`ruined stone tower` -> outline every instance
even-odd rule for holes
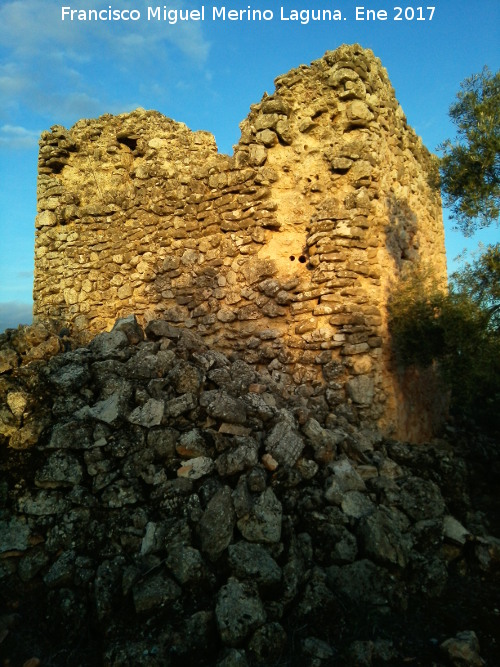
[[[208,132],[196,132],[155,112],[138,109],[132,113],[80,121],[68,131],[59,125],[42,134],[40,145],[34,299],[35,318],[65,324],[84,337],[110,328],[116,317],[134,313],[143,321],[161,318],[192,330],[217,349],[234,354],[264,372],[288,394],[301,396],[321,415],[343,411],[350,420],[378,426],[384,433],[421,441],[432,431],[432,410],[423,406],[421,379],[410,382],[393,365],[387,321],[387,302],[405,264],[430,263],[438,277],[445,281],[446,268],[440,196],[430,182],[435,166],[431,155],[408,125],[384,69],[372,53],[356,45],[343,46],[320,59],[277,78],[275,92],[254,106],[241,125],[241,137],[232,157],[219,154],[213,137]]]

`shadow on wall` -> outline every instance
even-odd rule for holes
[[[387,207],[389,224],[386,227],[386,247],[393,258],[397,267],[401,270],[405,261],[414,262],[418,262],[419,258],[419,244],[417,239],[418,223],[417,217],[405,199],[393,195],[387,199]]]
[[[303,396],[309,398],[317,394],[324,385],[328,370],[325,366],[332,362],[332,351],[321,348],[321,331],[308,309],[293,325],[292,309],[302,306],[301,298],[311,287],[310,281],[304,279],[309,273],[306,251],[291,255],[293,248],[289,246],[285,260],[290,265],[300,267],[307,272],[302,276],[289,273],[282,275],[280,259],[259,258],[252,255],[239,266],[239,272],[234,271],[219,258],[199,263],[201,255],[197,249],[186,249],[181,257],[169,256],[164,259],[152,286],[154,298],[158,304],[164,304],[164,310],[156,315],[174,324],[193,329],[203,337],[208,336],[211,346],[234,359],[238,358],[270,377],[274,384],[286,393],[293,387]],[[328,410],[325,403],[321,409],[326,414]],[[315,304],[320,299],[314,295]]]

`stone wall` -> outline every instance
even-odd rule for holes
[[[159,318],[192,330],[211,346],[253,365],[287,393],[304,397],[321,418],[341,410],[350,421],[377,424],[382,431],[417,441],[430,435],[434,416],[417,401],[421,387],[413,391],[392,366],[386,304],[405,265],[431,262],[437,276],[445,280],[446,268],[440,197],[432,183],[434,160],[408,125],[383,67],[371,52],[356,46],[343,46],[318,60],[275,79],[276,91],[254,106],[241,125],[241,137],[232,157],[219,154],[213,137],[208,132],[192,132],[183,124],[142,108],[128,114],[80,121],[68,131],[59,125],[42,134],[40,145],[34,300],[34,318],[69,325],[82,339],[110,328],[116,317],[135,313],[142,323]]]

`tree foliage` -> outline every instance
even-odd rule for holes
[[[473,419],[481,424],[496,428],[500,427],[500,337],[498,327],[492,325],[491,301],[480,288],[480,278],[470,266],[470,281],[464,273],[448,293],[439,288],[429,272],[419,268],[405,278],[394,291],[389,308],[391,332],[397,361],[403,366],[436,367],[444,382],[451,391],[451,410],[460,418]],[[495,289],[498,290],[498,275]]]
[[[498,220],[500,208],[500,71],[494,75],[486,66],[481,73],[473,75],[462,82],[460,91],[457,95],[457,100],[450,108],[449,113],[458,130],[455,142],[447,139],[437,148],[444,153],[440,163],[441,182],[444,202],[452,211],[452,216],[466,236],[470,236],[479,228],[485,227]]]
[[[486,327],[500,335],[500,243],[489,245],[471,262],[467,262],[451,276],[451,287],[454,293],[466,295],[482,312]]]
[[[404,366],[436,367],[451,392],[452,409],[458,417],[471,419],[494,428],[500,428],[500,244],[486,246],[479,256],[468,262],[451,276],[449,291],[444,291],[433,278],[432,272],[420,266],[404,277],[394,291],[389,307],[389,322],[397,362]],[[450,207],[459,227],[466,236],[498,220],[500,205],[500,72],[493,74],[485,67],[482,72],[464,80],[456,101],[450,108],[450,115],[457,128],[456,143],[446,140],[440,147],[445,155],[439,162],[444,203]]]

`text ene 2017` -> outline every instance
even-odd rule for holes
[[[408,6],[404,7],[396,6],[393,9],[394,14],[392,18],[393,21],[432,21],[435,10],[435,6],[429,6],[425,7],[421,6],[416,7]],[[372,9],[368,9],[363,6],[357,6],[355,17],[356,21],[385,21],[389,19],[387,10],[382,9],[378,10]]]

